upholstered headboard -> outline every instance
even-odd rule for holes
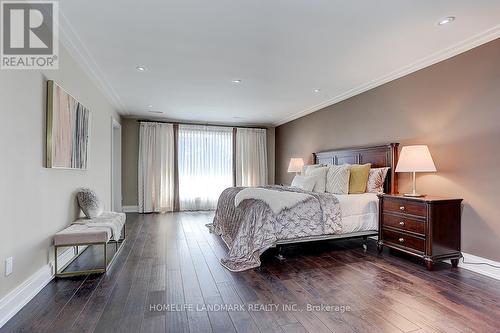
[[[340,165],[343,164],[360,164],[371,163],[373,168],[390,167],[384,187],[384,193],[398,193],[398,189],[397,178],[395,173],[395,169],[398,159],[398,151],[399,143],[390,143],[390,144],[374,146],[336,149],[314,153],[314,160],[316,164]]]

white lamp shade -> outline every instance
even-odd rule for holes
[[[411,146],[404,146],[401,151],[401,152],[397,166],[395,170],[397,172],[435,172],[437,171],[428,148],[426,145],[413,145]]]
[[[301,172],[304,165],[304,162],[302,158],[291,158],[290,161],[287,172]]]

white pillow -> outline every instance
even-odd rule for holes
[[[291,186],[292,187],[300,188],[301,189],[307,191],[312,191],[316,183],[316,177],[310,176],[308,176],[296,175],[293,180]]]
[[[383,193],[385,181],[389,167],[386,167],[382,168],[374,168],[370,169],[367,185],[367,189],[366,192],[375,193]]]
[[[329,167],[318,167],[316,168],[309,168],[305,170],[305,175],[307,176],[311,176],[315,177],[316,181],[315,185],[313,189],[314,192],[323,193],[325,192],[326,186],[326,176],[329,169]]]
[[[326,180],[326,192],[337,194],[349,194],[349,182],[350,172],[349,165],[331,165],[328,169]]]
[[[322,164],[314,164],[312,165],[305,165],[303,166],[301,174],[303,175],[307,175],[307,172],[317,168],[324,167],[326,166]]]

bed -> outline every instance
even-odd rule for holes
[[[272,185],[253,189],[253,197],[240,197],[246,188],[238,187],[227,188],[220,196],[213,223],[206,225],[211,232],[221,236],[229,250],[228,257],[221,260],[221,264],[231,271],[242,271],[260,266],[260,255],[267,249],[288,244],[326,240],[361,237],[365,240],[371,236],[376,236],[378,232],[378,196],[372,192],[354,195],[339,195],[306,191],[289,187]],[[315,164],[335,165],[372,163],[372,168],[390,167],[384,185],[384,193],[397,193],[397,179],[394,171],[398,156],[398,143],[375,146],[338,149],[314,153],[313,158]],[[271,192],[275,199],[260,200],[259,194],[268,196]]]

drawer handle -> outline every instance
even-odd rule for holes
[[[405,241],[404,238],[399,238],[399,242],[402,243]]]
[[[400,224],[399,225],[403,226],[406,224],[404,223],[406,222],[402,221],[398,223]]]
[[[402,211],[406,210],[405,209],[405,206],[401,206],[398,208]]]

